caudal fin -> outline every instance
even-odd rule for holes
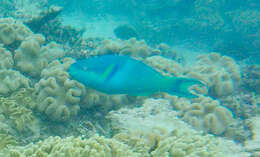
[[[172,77],[174,78],[169,78],[169,84],[170,84],[168,89],[167,92],[168,93],[172,95],[175,95],[188,98],[195,98],[199,96],[193,94],[189,91],[189,87],[191,87],[193,85],[199,85],[206,86],[203,83],[198,80],[191,78],[184,78]]]

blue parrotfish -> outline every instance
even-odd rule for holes
[[[175,77],[165,76],[151,67],[140,61],[132,58],[128,56],[116,55],[103,55],[99,56],[96,56],[85,59],[76,60],[75,63],[71,64],[68,71],[72,79],[76,80],[80,82],[86,86],[102,92],[108,94],[127,94],[133,96],[147,96],[159,92],[166,92],[170,94],[189,98],[193,98],[197,97],[197,96],[189,92],[189,87],[196,84],[201,85],[203,84],[199,81],[193,78]]]

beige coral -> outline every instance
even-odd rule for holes
[[[118,54],[128,55],[139,58],[143,58],[156,54],[158,55],[161,54],[161,51],[157,49],[154,49],[148,46],[144,40],[139,41],[134,38],[131,38],[131,39],[123,41],[121,40],[114,40],[116,41],[110,40],[106,40],[102,41],[102,43],[100,47],[98,47],[97,52],[97,54],[109,54],[113,53]]]
[[[40,52],[41,46],[45,40],[43,36],[39,35],[34,35],[33,37],[29,37],[28,39],[23,41],[20,46],[15,52],[14,59],[16,63],[17,68],[22,71],[29,74],[30,75],[35,77],[39,76],[42,69],[47,66],[48,62],[46,58],[42,57],[41,50]]]
[[[35,94],[37,98],[38,103],[36,107],[38,111],[45,113],[51,120],[58,121],[64,121],[68,120],[71,116],[75,116],[78,112],[80,108],[79,104],[82,98],[85,94],[85,87],[81,84],[76,81],[69,79],[69,75],[66,71],[73,60],[69,58],[65,58],[62,63],[56,60],[49,64],[48,67],[43,70],[41,76],[42,79],[35,85],[35,90],[36,88]]]
[[[176,76],[183,76],[185,72],[185,68],[182,65],[175,61],[164,57],[162,56],[152,56],[145,59],[145,61],[146,63],[155,68],[159,71],[164,74],[168,74]]]
[[[199,56],[195,64],[189,71],[187,75],[187,76],[191,77],[196,78],[206,83],[210,89],[210,94],[215,97],[218,97],[227,96],[233,93],[238,85],[240,84],[240,80],[241,78],[240,73],[240,69],[238,65],[232,58],[225,56],[221,56],[220,54],[216,53],[210,53],[212,54],[207,54]]]
[[[50,62],[56,59],[63,57],[65,53],[61,46],[54,42],[52,42],[46,45],[47,46],[43,46],[41,45],[45,42],[45,38],[41,35],[39,34],[35,34],[30,36],[23,41],[20,46],[15,52],[14,59],[16,63],[17,68],[22,71],[34,77],[39,77],[41,72],[48,64]]]
[[[20,41],[24,40],[24,39],[32,34],[32,31],[31,33],[30,29],[20,22],[15,20],[12,18],[1,18],[0,21],[0,41],[7,45],[14,43],[16,41]]]
[[[12,55],[12,53],[4,48],[0,46],[0,59],[1,57],[0,65],[0,69],[8,69],[12,68],[14,63]]]
[[[0,70],[0,94],[4,95],[8,95],[15,91],[16,91],[21,88],[25,87],[29,87],[30,81],[29,79],[24,76],[19,72],[14,70]]]
[[[27,127],[32,124],[34,120],[34,115],[33,117],[32,111],[23,106],[20,105],[17,101],[10,99],[2,97],[0,97],[0,115],[3,115],[6,120],[5,122],[9,122],[11,123],[7,123],[14,128],[19,131],[24,131],[26,127]]]
[[[183,98],[178,98],[174,96],[165,96],[172,100],[172,103],[174,107],[178,110],[181,117],[187,122],[196,128],[200,130],[201,130],[212,133],[216,135],[219,135],[225,132],[233,120],[233,116],[231,111],[224,107],[220,105],[220,103],[216,100],[211,99],[210,97],[206,97],[202,96],[198,98],[190,100]]]
[[[58,137],[50,137],[46,139],[35,144],[32,144],[25,147],[16,148],[10,149],[9,156],[24,157],[38,156],[47,157],[55,157],[59,156],[74,157],[139,157],[139,154],[131,151],[128,146],[113,139],[108,139],[97,135],[89,139],[83,139],[80,137],[77,138],[73,137],[62,138]]]
[[[133,151],[141,153],[143,157],[167,157],[171,156],[182,157],[199,157],[203,156],[208,157],[208,156],[217,157],[221,156],[236,157],[247,157],[249,156],[241,146],[236,144],[230,140],[225,140],[209,134],[204,134],[195,130],[186,123],[185,123],[177,117],[177,112],[172,109],[169,101],[161,99],[148,99],[140,108],[128,109],[121,109],[118,111],[112,111],[108,117],[112,122],[112,127],[119,133],[112,137],[130,146]]]

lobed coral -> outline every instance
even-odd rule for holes
[[[80,108],[79,104],[81,100],[85,94],[85,87],[81,84],[76,81],[70,79],[69,75],[66,71],[70,64],[74,61],[70,58],[66,58],[61,62],[56,60],[49,64],[48,67],[43,70],[41,74],[41,79],[35,86],[35,92],[36,98],[38,103],[36,107],[38,111],[47,114],[48,118],[54,121],[64,121],[68,120],[71,116],[75,116],[78,112]]]
[[[41,35],[39,34],[35,34],[35,35],[30,36],[23,41],[20,46],[15,52],[14,59],[16,63],[16,67],[20,70],[34,77],[39,77],[42,70],[47,66],[48,62],[50,62],[55,59],[62,57],[64,54],[64,52],[60,45],[57,44],[53,42],[50,43],[45,46],[41,45],[45,42],[45,38]]]
[[[182,119],[196,128],[203,131],[212,133],[216,135],[220,135],[224,133],[228,128],[232,122],[233,120],[233,116],[231,111],[230,111],[226,108],[220,105],[220,103],[216,100],[214,100],[209,97],[202,97],[204,96],[194,99],[190,100],[183,98],[178,98],[174,96],[168,96],[168,98],[172,100],[172,103],[175,109],[179,110],[179,116],[183,118]]]
[[[57,156],[76,157],[136,157],[140,156],[138,153],[132,152],[128,146],[113,139],[108,139],[99,136],[95,136],[89,139],[83,139],[80,137],[77,138],[73,137],[62,138],[58,137],[50,137],[46,139],[35,144],[32,144],[25,147],[17,148],[10,149],[9,153],[8,153],[10,157],[14,156],[19,157],[29,157],[34,156],[53,157]]]
[[[119,54],[128,55],[139,58],[144,58],[155,54],[159,55],[161,52],[157,49],[153,49],[147,45],[145,41],[143,40],[139,41],[134,38],[131,38],[131,39],[123,41],[119,40],[114,41],[110,40],[104,40],[101,45],[97,50],[97,54],[101,54],[114,53]]]
[[[0,46],[0,59],[1,57],[0,65],[0,69],[8,69],[12,68],[14,63],[12,55],[12,53],[4,48]]]
[[[185,72],[185,68],[177,62],[173,60],[166,58],[162,56],[157,56],[157,55],[155,56],[147,57],[145,60],[146,63],[155,68],[159,71],[164,74],[169,74],[175,76],[183,76],[184,72]]]
[[[32,33],[29,28],[28,28],[20,22],[17,21],[12,18],[1,18],[0,21],[0,41],[6,45],[9,45],[13,43],[18,41],[19,42],[23,41],[26,37],[30,36]]]
[[[21,88],[26,87],[24,88],[28,88],[30,83],[30,80],[24,76],[19,72],[14,70],[0,70],[0,83],[1,81],[0,88],[0,94],[3,95],[8,95],[15,91],[16,91]]]
[[[221,56],[220,54],[216,53],[209,53],[211,54],[207,54],[199,56],[194,66],[188,71],[187,76],[194,78],[196,78],[206,83],[209,88],[210,95],[214,96],[215,97],[220,97],[227,96],[233,94],[236,88],[240,83],[241,78],[240,73],[240,68],[232,58],[225,56]]]

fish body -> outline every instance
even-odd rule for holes
[[[104,55],[100,56],[92,57],[86,59],[78,60],[69,67],[68,71],[71,77],[87,86],[102,92],[109,94],[127,94],[135,96],[140,96],[149,95],[158,92],[166,92],[170,94],[187,97],[197,97],[188,91],[188,87],[195,84],[201,84],[201,82],[197,80],[189,78],[168,77],[163,75],[147,65],[142,62],[127,56],[111,55]]]

